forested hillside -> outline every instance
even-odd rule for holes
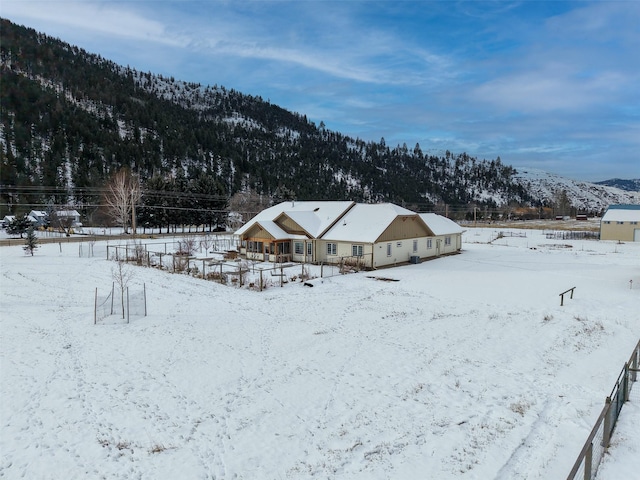
[[[184,212],[192,208],[224,211],[235,192],[252,191],[274,202],[283,199],[347,199],[365,202],[392,201],[423,212],[443,203],[456,210],[477,206],[496,207],[514,203],[540,206],[542,202],[531,197],[524,186],[514,179],[516,170],[497,159],[476,159],[464,153],[447,153],[441,156],[425,155],[419,146],[388,146],[383,139],[375,142],[352,138],[314,124],[302,114],[290,112],[265,100],[220,86],[191,84],[119,66],[108,60],[25,27],[1,19],[1,99],[0,147],[2,203],[27,210],[52,203],[74,205],[86,215],[101,202],[99,193],[111,175],[127,166],[143,180],[143,202],[177,206]]]

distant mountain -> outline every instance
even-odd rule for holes
[[[559,198],[565,194],[573,208],[577,210],[592,213],[598,213],[604,211],[610,204],[640,204],[640,191],[628,191],[617,187],[587,182],[576,181],[535,169],[521,169],[515,174],[515,179],[534,199],[542,204],[549,205],[557,204]]]
[[[418,144],[389,146],[383,138],[376,142],[350,137],[314,124],[304,114],[291,112],[260,98],[220,86],[204,86],[127,68],[41,33],[0,18],[0,215],[43,208],[50,203],[74,205],[86,219],[100,202],[99,195],[110,176],[126,166],[143,180],[144,198],[148,217],[139,222],[189,222],[202,223],[201,212],[214,210],[223,214],[231,197],[240,192],[252,192],[273,202],[292,199],[307,200],[352,200],[364,202],[395,202],[417,211],[445,210],[460,217],[471,214],[478,205],[496,211],[507,205],[551,206],[558,202],[559,191],[565,191],[577,208],[599,211],[609,203],[639,203],[638,197],[618,195],[618,189],[571,181],[550,175],[520,173],[499,159],[478,159],[465,153],[428,154]]]
[[[598,182],[594,182],[598,185],[601,185],[615,187],[621,190],[633,192],[640,192],[640,179],[634,179],[628,180],[620,179],[612,179]]]

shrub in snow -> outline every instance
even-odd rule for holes
[[[30,227],[27,231],[27,237],[26,235],[25,245],[23,248],[26,254],[34,255],[34,250],[38,248],[38,239],[36,235],[33,227]]]

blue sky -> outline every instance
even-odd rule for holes
[[[515,1],[511,2],[455,1],[198,1],[142,0],[112,1],[2,0],[0,15],[132,68],[208,85],[219,85],[261,97],[344,134],[378,142],[383,136],[388,146],[406,143],[411,150],[418,142],[423,151],[440,154],[446,150],[491,159],[498,157],[517,168],[536,168],[580,180],[596,181],[612,178],[640,178],[640,1]]]

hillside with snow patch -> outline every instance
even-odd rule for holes
[[[533,197],[544,203],[553,203],[557,195],[565,191],[571,203],[577,210],[597,213],[605,210],[610,204],[640,204],[640,191],[627,191],[614,187],[587,182],[573,180],[540,170],[528,168],[519,170],[515,176],[515,180],[521,184]]]

